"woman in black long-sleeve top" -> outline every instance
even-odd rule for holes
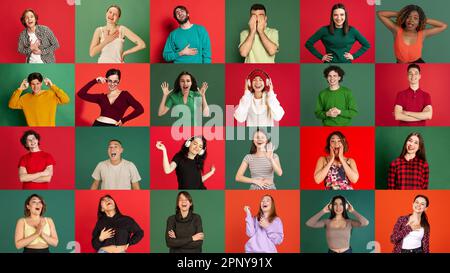
[[[144,232],[136,222],[131,217],[123,215],[121,213],[113,198],[109,195],[104,195],[99,201],[97,214],[98,218],[96,225],[92,234],[92,246],[96,249],[98,253],[124,253],[130,245],[136,244],[144,237]]]
[[[176,210],[176,214],[168,217],[166,231],[166,243],[170,250],[170,253],[201,253],[204,236],[201,217],[197,214],[193,213],[194,207],[191,195],[186,191],[182,191],[177,194]]]

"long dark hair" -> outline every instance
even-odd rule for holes
[[[422,212],[421,217],[420,225],[423,227],[425,232],[429,232],[430,230],[430,225],[428,221],[428,218],[425,212],[426,211]],[[429,207],[429,200],[427,196],[419,194],[420,195],[416,195],[413,201],[413,203],[415,202],[417,198],[424,198],[426,202],[426,207]]]
[[[338,195],[333,197],[330,204],[331,204],[330,211],[330,215],[329,219],[334,219],[336,216],[336,214],[334,210],[334,203],[336,199],[340,199],[342,202],[343,207],[343,211],[342,215],[344,219],[349,219],[347,211],[347,205],[348,203],[346,199],[342,195]]]
[[[402,158],[406,155],[407,151],[406,145],[411,136],[417,136],[419,140],[419,148],[416,153],[416,157],[426,162],[427,161],[426,158],[425,146],[423,138],[421,134],[417,132],[411,132],[406,138],[403,145],[402,151],[399,157]]]
[[[116,201],[111,195],[107,194],[103,196],[99,199],[97,215],[97,219],[100,219],[104,217],[107,217],[105,212],[103,211],[102,210],[101,203],[104,198],[109,198],[114,201],[116,214],[121,215],[121,213],[118,206]]]
[[[40,200],[43,206],[41,211],[40,216],[44,215],[44,214],[46,210],[46,204],[44,200],[40,195],[36,194],[32,194],[25,200],[24,209],[24,215],[25,217],[29,217],[31,214],[30,210],[26,207],[28,206],[32,198],[36,197],[37,198]]]
[[[327,136],[325,150],[329,155],[330,153],[330,144],[331,138],[335,135],[339,137],[343,146],[344,150],[344,153],[348,151],[348,146],[349,146],[345,137],[343,133],[339,131],[335,131],[331,133]]]
[[[189,75],[191,79],[192,84],[190,90],[196,92],[198,92],[197,88],[198,88],[197,82],[194,76],[190,73],[186,71],[182,71],[178,76],[175,81],[174,86],[174,91],[172,92],[176,93],[181,92],[180,80],[182,76],[187,75]]]
[[[328,25],[328,29],[331,34],[334,34],[334,30],[336,29],[335,24],[333,18],[333,14],[334,10],[339,9],[343,9],[345,12],[345,19],[343,27],[344,36],[345,35],[349,32],[348,15],[348,13],[345,7],[342,3],[338,3],[334,5],[333,5],[331,10],[330,19],[330,24]]]
[[[180,191],[177,196],[176,201],[176,208],[175,212],[177,215],[181,214],[180,207],[179,209],[178,203],[181,195],[184,195],[188,200],[191,204],[190,208],[189,209],[189,213],[192,213],[194,209],[194,205],[192,197],[189,193],[190,192],[184,191]]]
[[[425,29],[426,23],[426,16],[423,10],[420,6],[416,5],[408,5],[404,7],[399,11],[398,16],[396,22],[397,25],[404,29],[406,28],[406,22],[407,18],[412,11],[417,11],[417,12],[419,16],[419,23],[415,31],[419,31]]]
[[[254,143],[254,139],[255,135],[259,132],[263,133],[266,137],[267,138],[267,142],[266,145],[270,143],[270,139],[265,131],[261,129],[258,127],[256,131],[254,132],[251,144],[250,152],[248,153],[253,154],[255,154],[257,152],[257,148],[255,144]]]
[[[271,195],[267,194],[262,197],[262,198],[266,197],[266,196],[271,198],[271,202],[272,202],[271,206],[271,210],[269,215],[268,217],[269,223],[272,223],[273,221],[277,216],[275,204],[274,198]],[[259,221],[264,215],[264,213],[261,208],[261,204],[260,203],[258,213],[256,216],[258,220]]]
[[[185,141],[182,145],[179,151],[176,155],[181,156],[184,158],[187,158],[189,151],[189,147],[186,147],[186,142],[190,140],[191,141],[192,141],[196,138],[200,138],[201,137],[203,143],[203,147],[204,153],[201,155],[196,155],[194,159],[195,164],[198,170],[202,171],[203,173],[204,165],[204,161],[206,160],[207,156],[207,142],[204,136],[192,136],[192,137]]]

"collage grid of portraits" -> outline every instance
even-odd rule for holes
[[[450,117],[446,84],[450,64],[447,1],[387,0],[260,0],[22,0],[0,2],[0,13],[7,23],[0,46],[0,105],[1,161],[0,206],[7,208],[2,215],[0,234],[0,252],[103,253],[117,252],[140,253],[275,253],[368,253],[413,252],[450,253],[448,216],[450,193],[449,153]]]

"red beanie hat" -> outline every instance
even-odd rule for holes
[[[264,89],[265,91],[269,91],[269,87],[267,84],[267,79],[269,79],[269,75],[264,71],[260,69],[255,69],[249,74],[248,79],[252,82],[254,78],[259,77],[264,81]]]

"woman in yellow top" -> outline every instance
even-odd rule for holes
[[[54,223],[51,218],[43,216],[46,210],[46,205],[43,198],[37,194],[33,194],[26,199],[24,207],[24,218],[21,218],[17,221],[15,233],[15,245],[17,249],[23,248],[23,253],[49,253],[49,246],[57,247],[58,243],[58,237]]]

